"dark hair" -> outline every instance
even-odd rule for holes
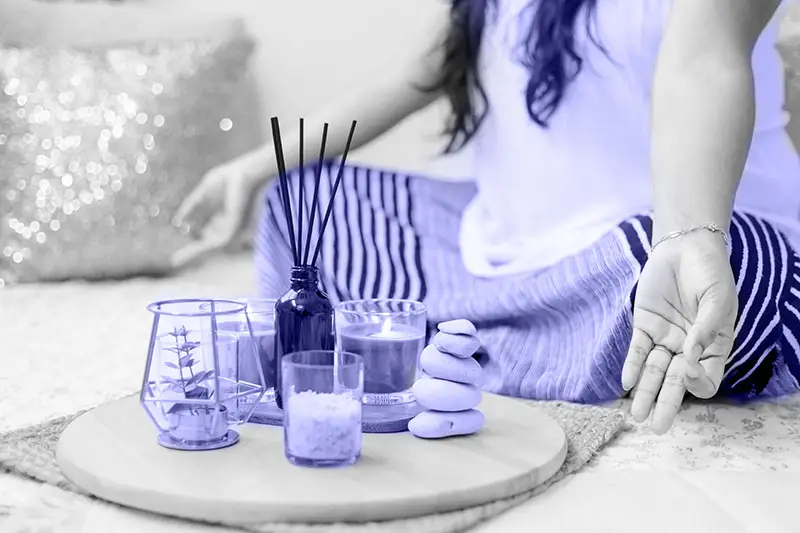
[[[561,103],[568,85],[580,71],[583,59],[576,51],[574,34],[578,15],[585,9],[587,13],[586,21],[589,38],[598,47],[603,48],[594,37],[590,27],[591,19],[597,0],[532,0],[527,9],[533,9],[530,27],[519,45],[521,54],[518,60],[531,74],[525,91],[527,108],[532,121],[544,128]],[[444,62],[441,76],[433,89],[443,91],[448,99],[452,109],[451,119],[445,131],[449,139],[444,153],[452,153],[464,147],[474,136],[490,108],[478,72],[478,61],[484,27],[496,0],[452,0],[450,27],[444,41]]]

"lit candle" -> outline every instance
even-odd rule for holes
[[[409,391],[415,382],[419,356],[424,346],[424,333],[403,324],[394,323],[387,319],[380,324],[370,323],[358,323],[345,326],[340,330],[339,341],[343,351],[354,353],[362,356],[364,360],[364,392],[368,402],[375,395],[397,395]],[[388,398],[387,403],[395,403]],[[385,403],[382,399],[375,403]]]
[[[369,338],[384,339],[391,339],[395,340],[400,339],[409,339],[418,336],[415,332],[411,331],[392,330],[392,323],[390,320],[386,320],[383,324],[380,331],[369,334]]]

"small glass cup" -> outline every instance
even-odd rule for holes
[[[389,299],[368,299],[343,302],[336,307],[337,349],[361,355],[365,364],[364,401],[366,405],[394,405],[414,402],[412,388],[417,376],[420,355],[424,347],[427,324],[426,309],[423,303],[409,300]]]
[[[362,446],[362,427],[364,367],[363,360],[359,355],[345,352],[320,350],[295,352],[282,357],[282,390],[284,394],[284,449],[287,460],[294,465],[314,467],[332,467],[352,465],[360,458]]]
[[[265,392],[261,399],[262,403],[275,401],[276,372],[275,351],[275,310],[276,300],[272,299],[246,298],[237,298],[236,300],[246,305],[246,320],[241,315],[219,320],[216,328],[222,333],[236,335],[239,339],[238,355],[239,367],[239,379],[244,382],[256,384],[261,383],[261,373],[263,372]],[[251,353],[254,349],[258,353],[258,365],[253,359]],[[252,336],[249,334],[247,320],[249,320]]]

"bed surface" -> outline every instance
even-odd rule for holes
[[[481,533],[528,531],[534,523],[540,531],[577,532],[679,531],[763,533],[800,531],[796,510],[800,484],[800,395],[776,402],[739,406],[721,403],[691,403],[682,413],[671,433],[660,438],[632,425],[583,470],[541,496],[477,529]],[[77,282],[12,287],[0,290],[0,363],[0,431],[10,430],[83,409],[135,391],[139,385],[147,346],[150,317],[143,307],[154,299],[190,295],[237,297],[253,294],[252,265],[248,253],[217,258],[172,278],[100,283]],[[227,529],[187,524],[104,505],[88,503],[70,493],[5,474],[0,474],[0,531],[127,532],[169,533],[223,531]]]

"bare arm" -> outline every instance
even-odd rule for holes
[[[351,122],[357,120],[358,124],[350,149],[352,151],[374,140],[414,113],[422,109],[437,99],[439,95],[434,91],[423,91],[421,87],[432,87],[436,81],[442,58],[438,41],[447,22],[446,12],[442,11],[429,35],[428,42],[420,43],[411,64],[398,66],[368,84],[362,84],[357,92],[350,93],[344,99],[337,101],[304,119],[304,156],[306,164],[317,160],[324,122],[330,123],[326,143],[326,158],[332,158],[341,155],[344,149]],[[259,184],[277,173],[274,151],[271,141],[248,155],[248,168],[261,169],[254,178]],[[288,124],[282,123],[282,135],[284,156],[287,170],[299,165],[299,135],[297,121]]]
[[[652,140],[652,169],[654,180],[654,242],[668,233],[706,224],[713,223],[727,229],[730,223],[735,195],[743,172],[754,128],[755,112],[753,73],[751,59],[756,40],[777,9],[780,0],[675,0],[658,58],[653,91]]]

